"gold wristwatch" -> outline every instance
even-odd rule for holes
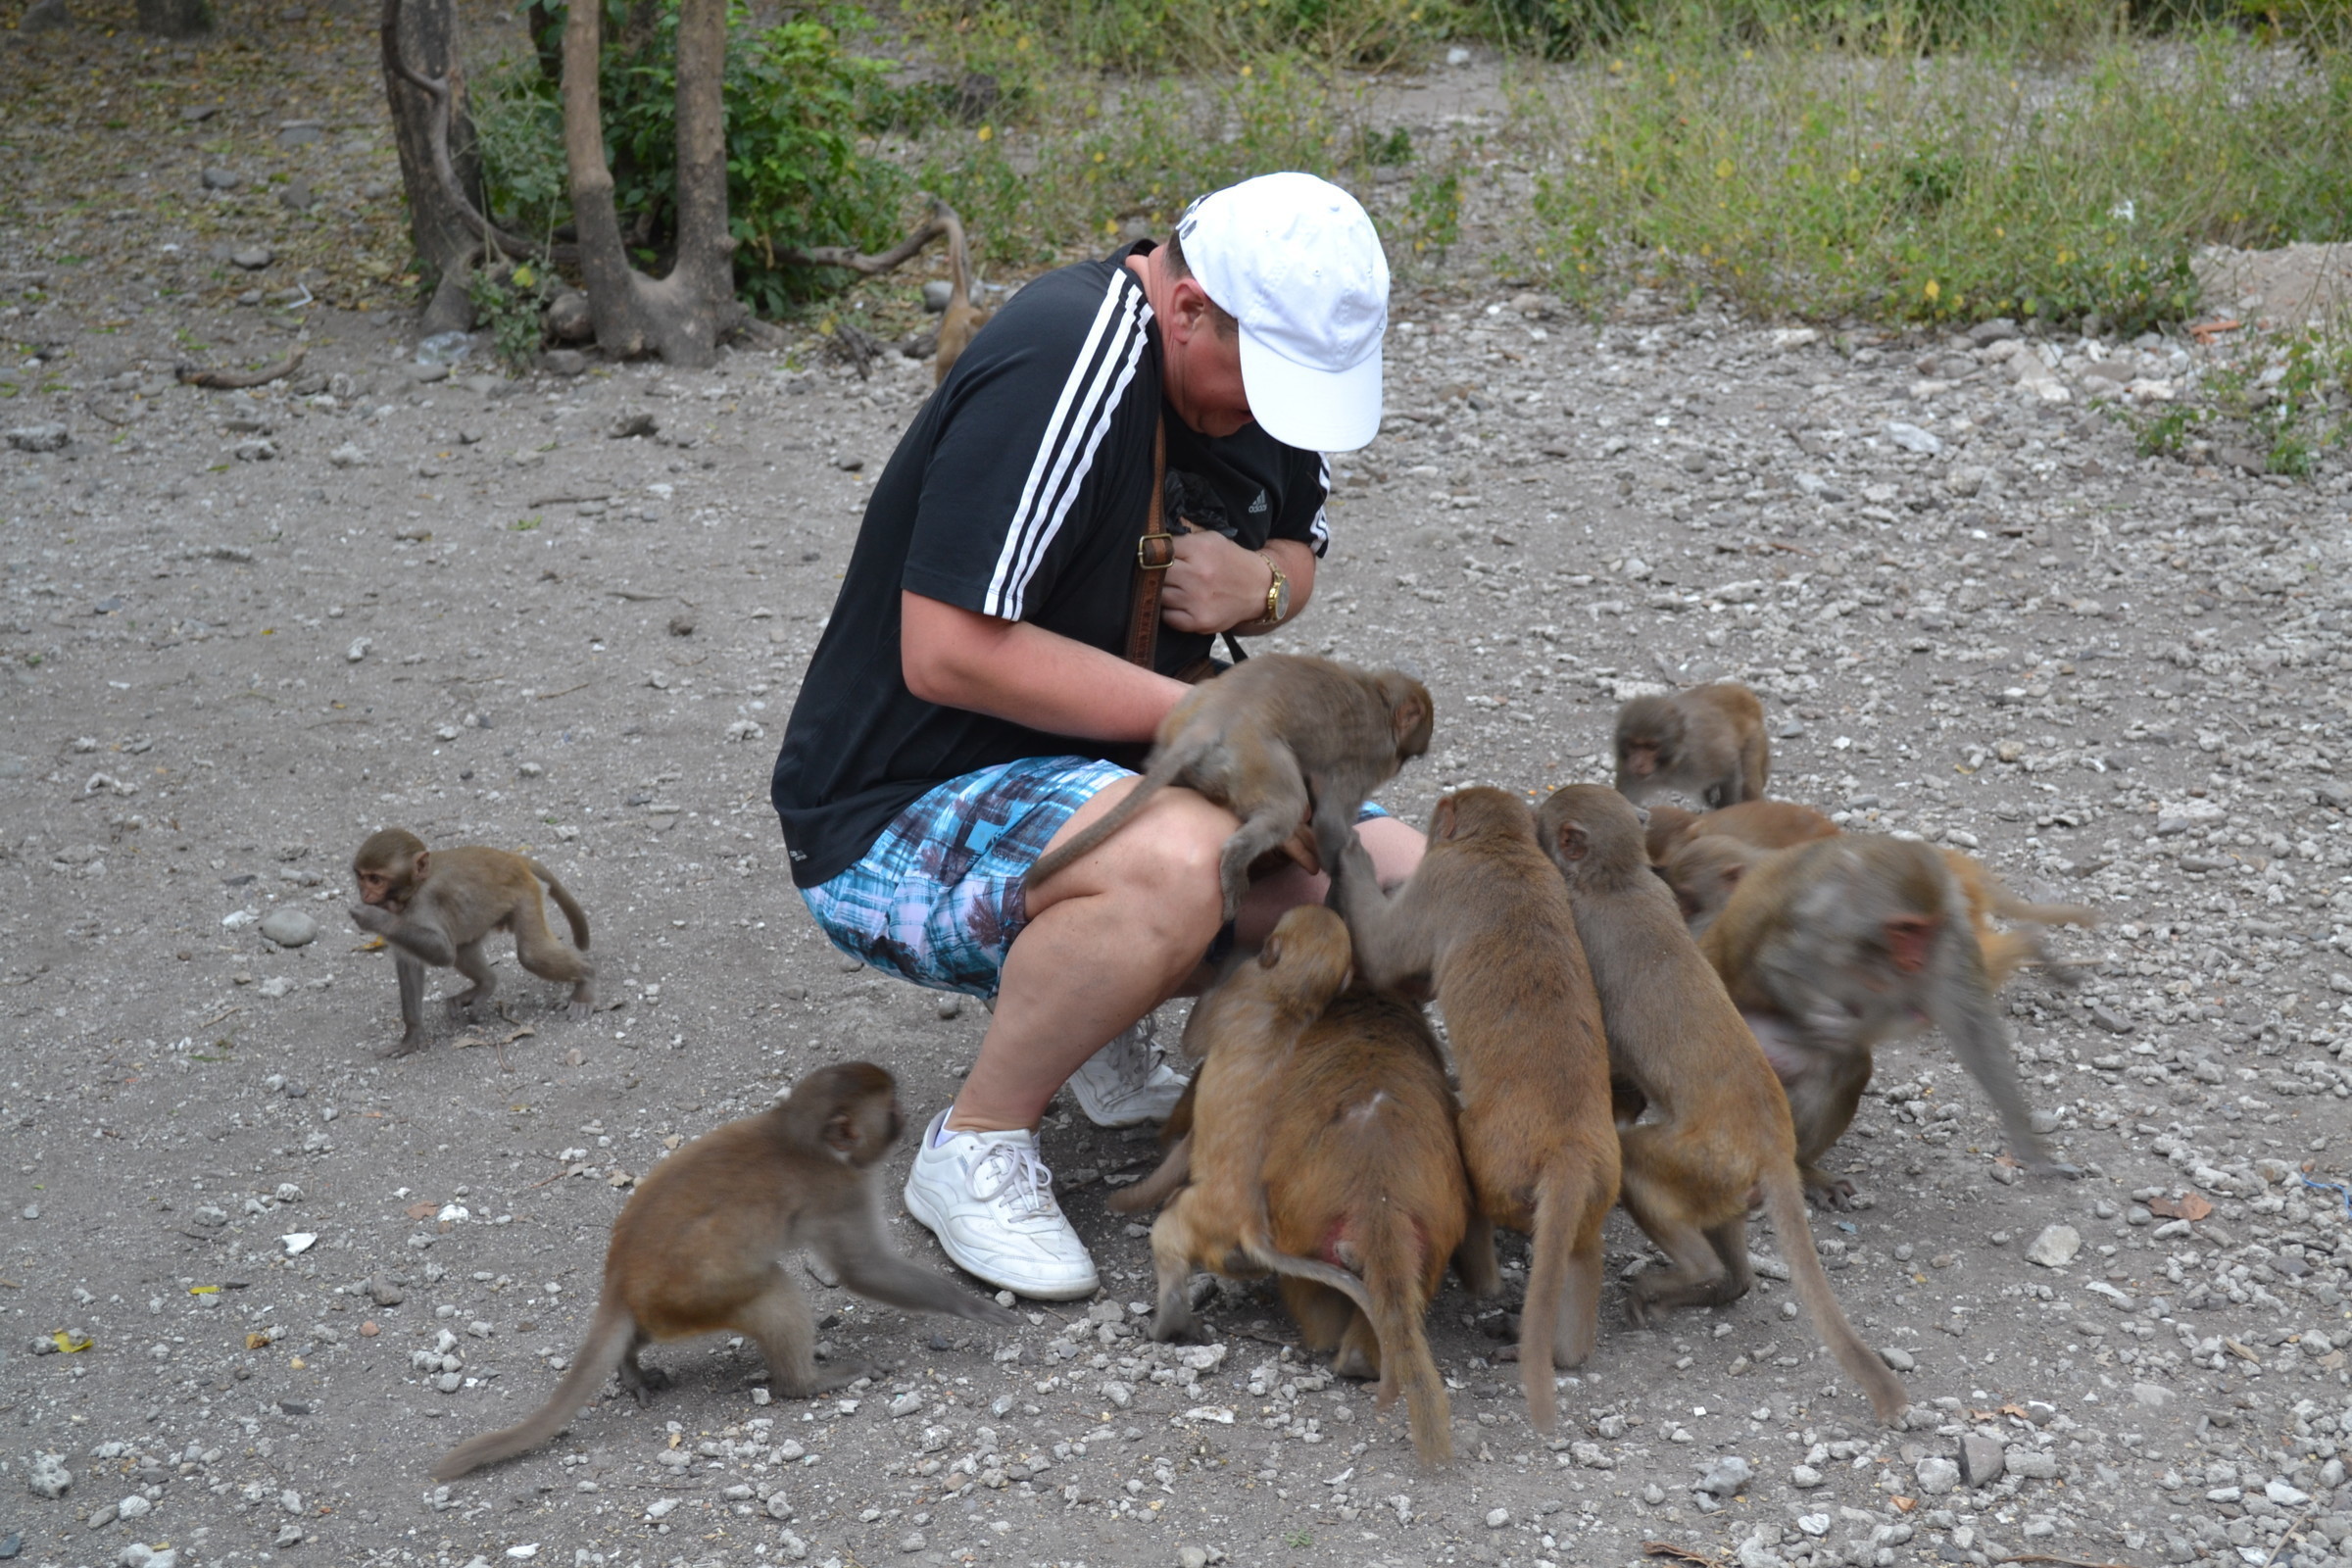
[[[1291,604],[1291,591],[1287,576],[1269,554],[1261,551],[1259,556],[1268,565],[1272,575],[1266,595],[1264,614],[1261,618],[1264,623],[1278,623],[1287,616]]]

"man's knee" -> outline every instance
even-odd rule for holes
[[[1104,844],[1099,875],[1101,896],[1129,904],[1179,943],[1197,939],[1204,945],[1220,923],[1222,899],[1218,877],[1221,848],[1238,824],[1230,813],[1190,790],[1168,789]]]
[[[1426,836],[1393,816],[1373,816],[1357,822],[1357,835],[1372,858],[1380,886],[1394,888],[1408,879],[1417,866],[1426,849]]]

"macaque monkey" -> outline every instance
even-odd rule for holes
[[[1220,872],[1225,919],[1232,920],[1246,893],[1250,863],[1290,840],[1310,811],[1315,848],[1323,870],[1333,866],[1343,845],[1355,842],[1354,817],[1367,795],[1429,746],[1435,710],[1421,681],[1396,670],[1372,671],[1310,656],[1264,654],[1197,685],[1162,719],[1151,759],[1140,781],[1111,809],[1074,838],[1042,857],[1028,871],[1024,885],[1033,890],[1106,840],[1169,784],[1192,788],[1243,819],[1222,850]]]
[[[1642,825],[1634,808],[1613,790],[1575,784],[1550,795],[1537,814],[1544,844],[1564,877],[1601,1007],[1612,1069],[1633,1082],[1647,1102],[1647,1118],[1620,1129],[1623,1204],[1674,1266],[1634,1277],[1628,1302],[1636,1322],[1646,1322],[1657,1308],[1689,1304],[1722,1306],[1747,1293],[1752,1281],[1745,1227],[1749,1192],[1759,1187],[1799,1298],[1819,1337],[1889,1425],[1909,1402],[1901,1384],[1856,1333],[1835,1299],[1810,1231],[1788,1105],[1759,1046],[1678,916],[1672,899],[1647,866]]]
[[[1319,906],[1300,906],[1285,913],[1253,960],[1242,962],[1196,1004],[1187,1037],[1200,1025],[1206,1055],[1196,1077],[1192,1122],[1185,1146],[1191,1184],[1178,1191],[1152,1226],[1151,1244],[1157,1274],[1157,1301],[1152,1332],[1157,1342],[1196,1338],[1199,1332],[1186,1288],[1196,1263],[1218,1273],[1273,1272],[1306,1278],[1339,1292],[1369,1313],[1373,1305],[1361,1283],[1338,1265],[1279,1251],[1272,1238],[1262,1178],[1278,1091],[1299,1036],[1351,979],[1351,954],[1347,930],[1339,917]]]
[[[404,1030],[401,1041],[383,1054],[399,1057],[424,1048],[422,998],[424,965],[454,966],[472,986],[446,1004],[451,1014],[470,1013],[494,994],[498,981],[482,952],[482,941],[496,929],[514,933],[518,963],[536,976],[573,986],[567,1009],[574,1018],[594,1011],[596,969],[586,955],[590,940],[585,911],[557,878],[533,858],[493,848],[467,845],[433,853],[406,829],[386,828],[371,835],[356,853],[352,867],[363,903],[348,909],[357,926],[385,940],[395,961]],[[548,929],[541,884],[566,916],[577,952],[564,948]]]
[[[975,302],[965,234],[958,215],[944,203],[934,203],[934,211],[948,231],[952,294],[942,320],[934,362],[934,385],[942,382],[972,339],[993,316],[993,309],[982,307]]]
[[[1756,861],[1775,852],[1761,850],[1728,834],[1697,834],[1684,841],[1655,872],[1672,893],[1690,936],[1701,935],[1717,916],[1741,878]]]
[[[1314,1257],[1359,1274],[1372,1313],[1323,1284],[1284,1275],[1277,1285],[1309,1348],[1330,1354],[1340,1375],[1380,1379],[1383,1406],[1402,1392],[1417,1451],[1430,1466],[1447,1464],[1452,1454],[1447,1398],[1429,1348],[1424,1320],[1451,1253],[1467,1284],[1491,1292],[1497,1284],[1490,1226],[1469,1235],[1472,1202],[1455,1128],[1456,1108],[1437,1043],[1416,1006],[1358,987],[1340,995],[1300,1036],[1269,1104],[1271,1134],[1261,1174],[1275,1247]],[[1111,1208],[1132,1213],[1175,1190],[1189,1171],[1190,1090],[1162,1133],[1167,1154],[1158,1170],[1109,1200]]]
[[[1380,990],[1428,981],[1444,1013],[1461,1085],[1460,1140],[1482,1218],[1531,1234],[1532,1246],[1519,1347],[1521,1377],[1532,1422],[1543,1433],[1557,1424],[1553,1366],[1579,1366],[1594,1346],[1603,1261],[1602,1226],[1618,1193],[1620,1156],[1601,1016],[1563,881],[1538,843],[1533,812],[1506,791],[1474,787],[1440,799],[1431,816],[1427,852],[1414,873],[1391,898],[1379,889],[1368,852],[1351,842],[1338,861],[1331,898],[1348,921],[1361,979]]]
[[[1673,787],[1702,801],[1708,808],[1721,808],[1763,797],[1769,779],[1770,760],[1761,704],[1751,689],[1736,683],[1713,683],[1674,695],[1637,698],[1620,707],[1616,731],[1616,789],[1637,803],[1652,792]]]
[[[1795,1129],[1799,1169],[1809,1190],[1837,1206],[1852,1195],[1852,1185],[1824,1175],[1817,1162],[1850,1124],[1873,1070],[1872,1047],[1927,1021],[1934,1023],[1996,1105],[2012,1152],[2038,1167],[2073,1176],[2076,1168],[2052,1160],[2034,1126],[2004,1028],[1996,1014],[1982,953],[1962,895],[1943,857],[1924,843],[1878,836],[1842,835],[1769,855],[1743,876],[1699,944],[1783,1082]]]
[[[642,1405],[666,1379],[637,1359],[645,1344],[731,1330],[760,1345],[777,1396],[813,1396],[874,1374],[858,1365],[818,1372],[813,1359],[815,1330],[808,1302],[782,1258],[797,1248],[814,1251],[858,1294],[900,1307],[1011,1327],[1016,1314],[906,1260],[895,1252],[881,1217],[871,1171],[903,1130],[893,1077],[880,1066],[858,1062],[818,1068],[764,1113],[723,1124],[677,1151],[646,1175],[613,1224],[599,1300],[584,1342],[551,1398],[521,1424],[467,1441],[443,1457],[433,1476],[444,1482],[537,1447],[560,1432],[614,1372]]]
[[[1676,849],[1690,836],[1700,814],[1669,804],[1644,807],[1645,847],[1648,859],[1653,866],[1662,866]]]

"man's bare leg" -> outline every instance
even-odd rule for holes
[[[1200,962],[1219,928],[1218,855],[1236,823],[1231,814],[1187,790],[1170,789],[1104,845],[1040,889],[1032,902],[1032,920],[1008,950],[993,1016],[973,1067],[946,1120],[949,1131],[1008,1131],[1035,1127],[1061,1083],[1106,1042],[1172,996],[1195,992],[1209,978]],[[1292,868],[1253,884],[1237,920],[1237,942],[1249,948],[1262,942],[1285,909],[1322,900],[1327,879]],[[1385,886],[1407,877],[1422,854],[1423,836],[1393,817],[1367,819],[1357,828]],[[1124,780],[1100,792],[1064,824],[1053,843],[1081,831],[1133,787]]]

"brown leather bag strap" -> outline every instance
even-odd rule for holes
[[[1173,563],[1173,537],[1164,526],[1164,504],[1166,448],[1164,422],[1155,423],[1151,493],[1144,531],[1137,540],[1130,621],[1124,658],[1147,668],[1153,668],[1160,617],[1159,609],[1165,570]]]

